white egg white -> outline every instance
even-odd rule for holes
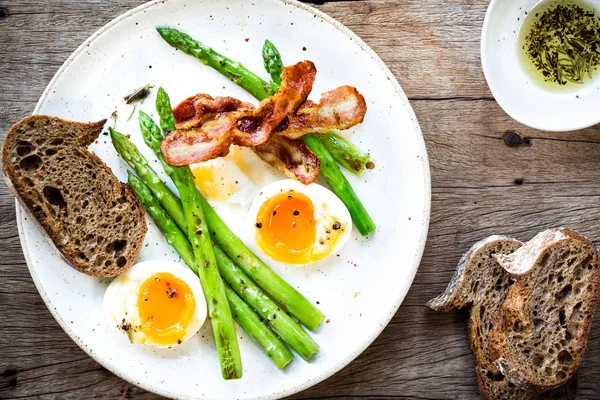
[[[195,299],[195,311],[185,331],[184,337],[180,339],[182,343],[195,335],[204,323],[207,317],[207,308],[205,298],[198,277],[188,268],[176,262],[164,260],[150,260],[136,264],[124,273],[113,280],[105,292],[103,303],[103,310],[108,323],[132,342],[160,348],[173,346],[179,343],[166,344],[156,343],[142,331],[132,328],[143,324],[140,320],[137,304],[141,286],[146,279],[158,273],[169,273],[180,279],[188,285]],[[123,321],[127,322],[128,328],[124,330]]]
[[[251,205],[245,229],[249,232],[246,236],[250,239],[253,249],[260,252],[263,257],[271,258],[260,246],[257,240],[258,228],[256,227],[257,217],[262,205],[271,198],[281,193],[293,191],[304,195],[313,202],[316,234],[313,250],[315,257],[314,261],[300,264],[281,260],[275,260],[287,264],[305,266],[324,259],[339,252],[349,239],[352,229],[352,221],[349,211],[340,199],[331,191],[316,183],[305,185],[298,181],[291,179],[286,179],[274,182],[262,188]],[[332,234],[340,235],[333,245],[329,239]],[[332,231],[332,225],[337,222],[341,225],[337,231]]]

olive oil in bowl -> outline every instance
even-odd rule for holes
[[[580,89],[594,79],[600,62],[600,20],[596,11],[593,7],[586,3],[578,0],[544,0],[536,5],[527,15],[520,29],[518,37],[518,52],[522,65],[532,81],[547,90],[557,92],[568,92]]]

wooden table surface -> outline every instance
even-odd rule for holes
[[[423,305],[445,288],[462,253],[476,240],[498,232],[526,240],[547,227],[570,226],[600,244],[600,126],[572,133],[548,133],[527,128],[510,119],[492,98],[481,70],[478,44],[488,0],[435,0],[323,2],[316,7],[337,19],[363,38],[390,67],[411,101],[422,128],[430,159],[433,191],[431,221],[426,249],[416,279],[400,310],[377,340],[357,359],[333,377],[292,398],[313,399],[322,398],[479,399],[474,372],[474,362],[467,343],[464,312],[443,314],[431,311]],[[120,380],[91,359],[71,341],[48,312],[29,275],[18,238],[13,198],[4,185],[0,187],[0,398],[119,399],[127,386],[129,398],[150,399],[157,397]],[[14,122],[29,114],[53,75],[74,49],[95,30],[144,0],[0,0],[0,131],[3,135]],[[581,365],[579,399],[600,399],[600,317],[597,313],[586,355]],[[518,131],[530,141],[518,147],[507,147],[502,140],[505,131]]]

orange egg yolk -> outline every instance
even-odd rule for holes
[[[306,263],[312,259],[316,233],[313,203],[309,198],[301,193],[293,191],[280,193],[264,202],[258,211],[256,224],[257,232],[257,243],[265,253],[274,259],[279,261],[297,264]]]
[[[141,329],[146,335],[149,341],[162,345],[179,344],[183,339],[187,328],[194,314],[196,305],[194,296],[190,288],[184,281],[169,273],[157,273],[148,278],[142,283],[138,297],[138,309],[141,322]]]

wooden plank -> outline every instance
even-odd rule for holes
[[[300,399],[338,398],[479,399],[473,372],[474,365],[465,337],[465,312],[440,314],[423,307],[425,302],[445,288],[462,253],[476,240],[493,233],[505,233],[526,240],[543,228],[566,224],[595,239],[600,238],[600,227],[596,221],[600,206],[600,128],[565,134],[547,133],[528,129],[509,119],[491,98],[479,66],[479,34],[487,2],[483,0],[419,1],[330,2],[318,7],[344,23],[371,45],[391,68],[410,97],[425,136],[431,163],[433,192],[431,226],[427,246],[418,275],[400,311],[369,349],[338,374],[293,398]],[[81,351],[60,328],[44,305],[30,277],[22,255],[14,220],[14,200],[3,185],[0,190],[0,274],[3,280],[0,295],[0,398],[118,399],[127,385],[129,397],[139,399],[157,398],[112,375]],[[97,28],[131,7],[141,4],[142,0],[9,0],[0,0],[0,115],[0,132],[5,132],[12,123],[31,112],[49,79],[72,51]],[[600,315],[597,315],[588,349],[580,370],[580,399],[600,398],[600,383],[596,376],[600,368]],[[530,139],[530,144],[511,149],[502,143],[505,131],[514,129]]]
[[[491,97],[481,70],[479,58],[479,37],[487,2],[483,0],[454,0],[442,2],[435,0],[412,0],[408,1],[361,1],[331,2],[317,7],[343,23],[356,33],[372,47],[391,69],[410,98]],[[44,87],[61,64],[91,33],[118,15],[135,6],[142,4],[143,0],[80,1],[60,0],[13,0],[0,2],[8,14],[7,18],[0,19],[0,42],[9,44],[0,48],[0,73],[9,70],[21,78],[26,71],[20,72],[19,66],[27,65],[29,70],[37,69],[36,79],[29,79],[30,84]],[[4,81],[0,82],[0,91],[11,89],[21,91],[27,100],[37,101],[36,91],[26,91],[25,86],[13,85],[13,80]]]

